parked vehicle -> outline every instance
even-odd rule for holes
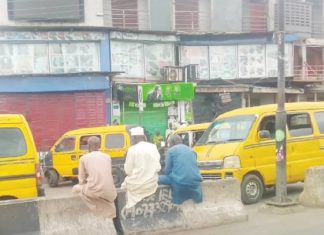
[[[12,114],[1,114],[0,117],[0,200],[17,199],[32,198],[44,195],[44,190],[42,187],[42,181],[38,155],[32,134],[27,122],[22,115]]]
[[[261,197],[266,187],[274,186],[276,182],[276,153],[275,138],[276,134],[275,123],[276,105],[264,105],[256,107],[237,109],[220,115],[210,126],[196,144],[194,149],[198,155],[198,162],[202,175],[206,179],[223,179],[231,177],[238,179],[241,183],[241,189],[242,201],[246,204],[256,203]],[[287,119],[287,182],[292,183],[304,180],[306,168],[315,166],[324,165],[324,102],[306,102],[302,103],[286,103]]]
[[[201,123],[199,124],[193,124],[181,127],[180,127],[174,131],[171,135],[173,134],[177,134],[178,135],[183,139],[183,143],[189,146],[189,147],[193,147],[194,145],[200,138],[204,132],[209,126],[212,123]]]
[[[54,145],[45,157],[44,166],[44,173],[48,183],[52,187],[58,186],[59,180],[60,178],[64,180],[71,180],[77,183],[79,159],[85,154],[88,153],[88,148],[87,141],[92,136],[98,136],[101,140],[101,144],[100,151],[104,152],[110,155],[112,159],[113,171],[112,169],[115,183],[118,187],[123,182],[124,176],[123,167],[126,153],[131,144],[129,129],[131,128],[130,126],[120,125],[116,125],[112,126],[108,126],[79,129],[67,132],[62,137],[58,139]]]

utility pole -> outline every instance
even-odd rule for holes
[[[276,194],[275,203],[279,205],[282,204],[286,204],[288,201],[287,194],[286,179],[287,175],[286,170],[286,126],[287,118],[285,108],[285,35],[284,31],[285,25],[285,0],[278,0],[278,27],[276,31],[276,34],[278,46],[278,78],[277,85],[278,89],[277,100],[276,125],[276,185]]]

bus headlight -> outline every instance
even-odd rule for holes
[[[237,169],[241,167],[240,163],[240,159],[239,156],[229,156],[224,158],[224,162],[223,165],[224,169]]]

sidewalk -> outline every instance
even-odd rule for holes
[[[313,209],[307,208],[300,212],[295,212],[297,213],[283,215],[267,214],[258,211],[257,207],[255,210],[249,212],[249,221],[241,223],[231,224],[221,226],[197,231],[190,231],[186,232],[172,233],[175,235],[213,235],[217,234],[226,235],[311,235],[320,235],[324,234],[324,224],[323,220],[324,216],[324,209]]]
[[[274,196],[274,190],[266,195],[266,197],[258,204],[246,206],[249,216],[249,220],[246,222],[231,224],[221,226],[197,231],[191,231],[172,233],[172,235],[218,235],[216,234],[225,235],[324,235],[324,208],[303,208],[302,210],[288,214],[281,215],[279,214],[267,213],[260,211],[261,207],[265,205],[265,202]],[[297,198],[302,190],[302,184],[295,184],[297,185],[288,186],[288,193],[290,198]]]

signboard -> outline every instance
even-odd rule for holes
[[[237,46],[211,46],[209,47],[210,55],[210,79],[234,79],[238,77],[237,55]]]
[[[239,45],[238,48],[238,60],[239,74],[239,78],[260,78],[265,77],[266,73],[265,68],[265,45]]]
[[[120,93],[120,98],[125,101],[134,101],[140,104],[143,102],[154,103],[166,101],[187,100],[193,100],[195,92],[194,91],[194,87],[193,83],[178,83],[158,84],[154,84],[150,83],[146,84],[137,85],[133,84],[127,85],[119,85],[118,89]]]
[[[171,66],[174,65],[174,48],[173,44],[146,44],[144,45],[145,71],[145,75],[147,79],[152,79],[150,80],[157,79],[162,79],[162,71],[163,67],[167,66]]]
[[[172,83],[168,84],[143,84],[141,85],[143,89],[143,100],[147,102],[167,101],[178,100],[192,100],[194,97],[194,88],[193,83]]]
[[[277,77],[278,75],[278,46],[275,44],[267,44],[266,47],[266,67],[267,77]],[[293,48],[291,44],[285,44],[285,76],[293,76]]]
[[[191,64],[198,64],[199,66],[199,78],[202,79],[209,79],[209,65],[208,50],[208,46],[183,46],[180,48],[180,52],[181,66],[183,66]]]
[[[111,41],[111,55],[112,71],[121,71],[126,72],[118,76],[140,77],[144,77],[144,61],[143,48],[143,44],[134,42],[129,42]]]

